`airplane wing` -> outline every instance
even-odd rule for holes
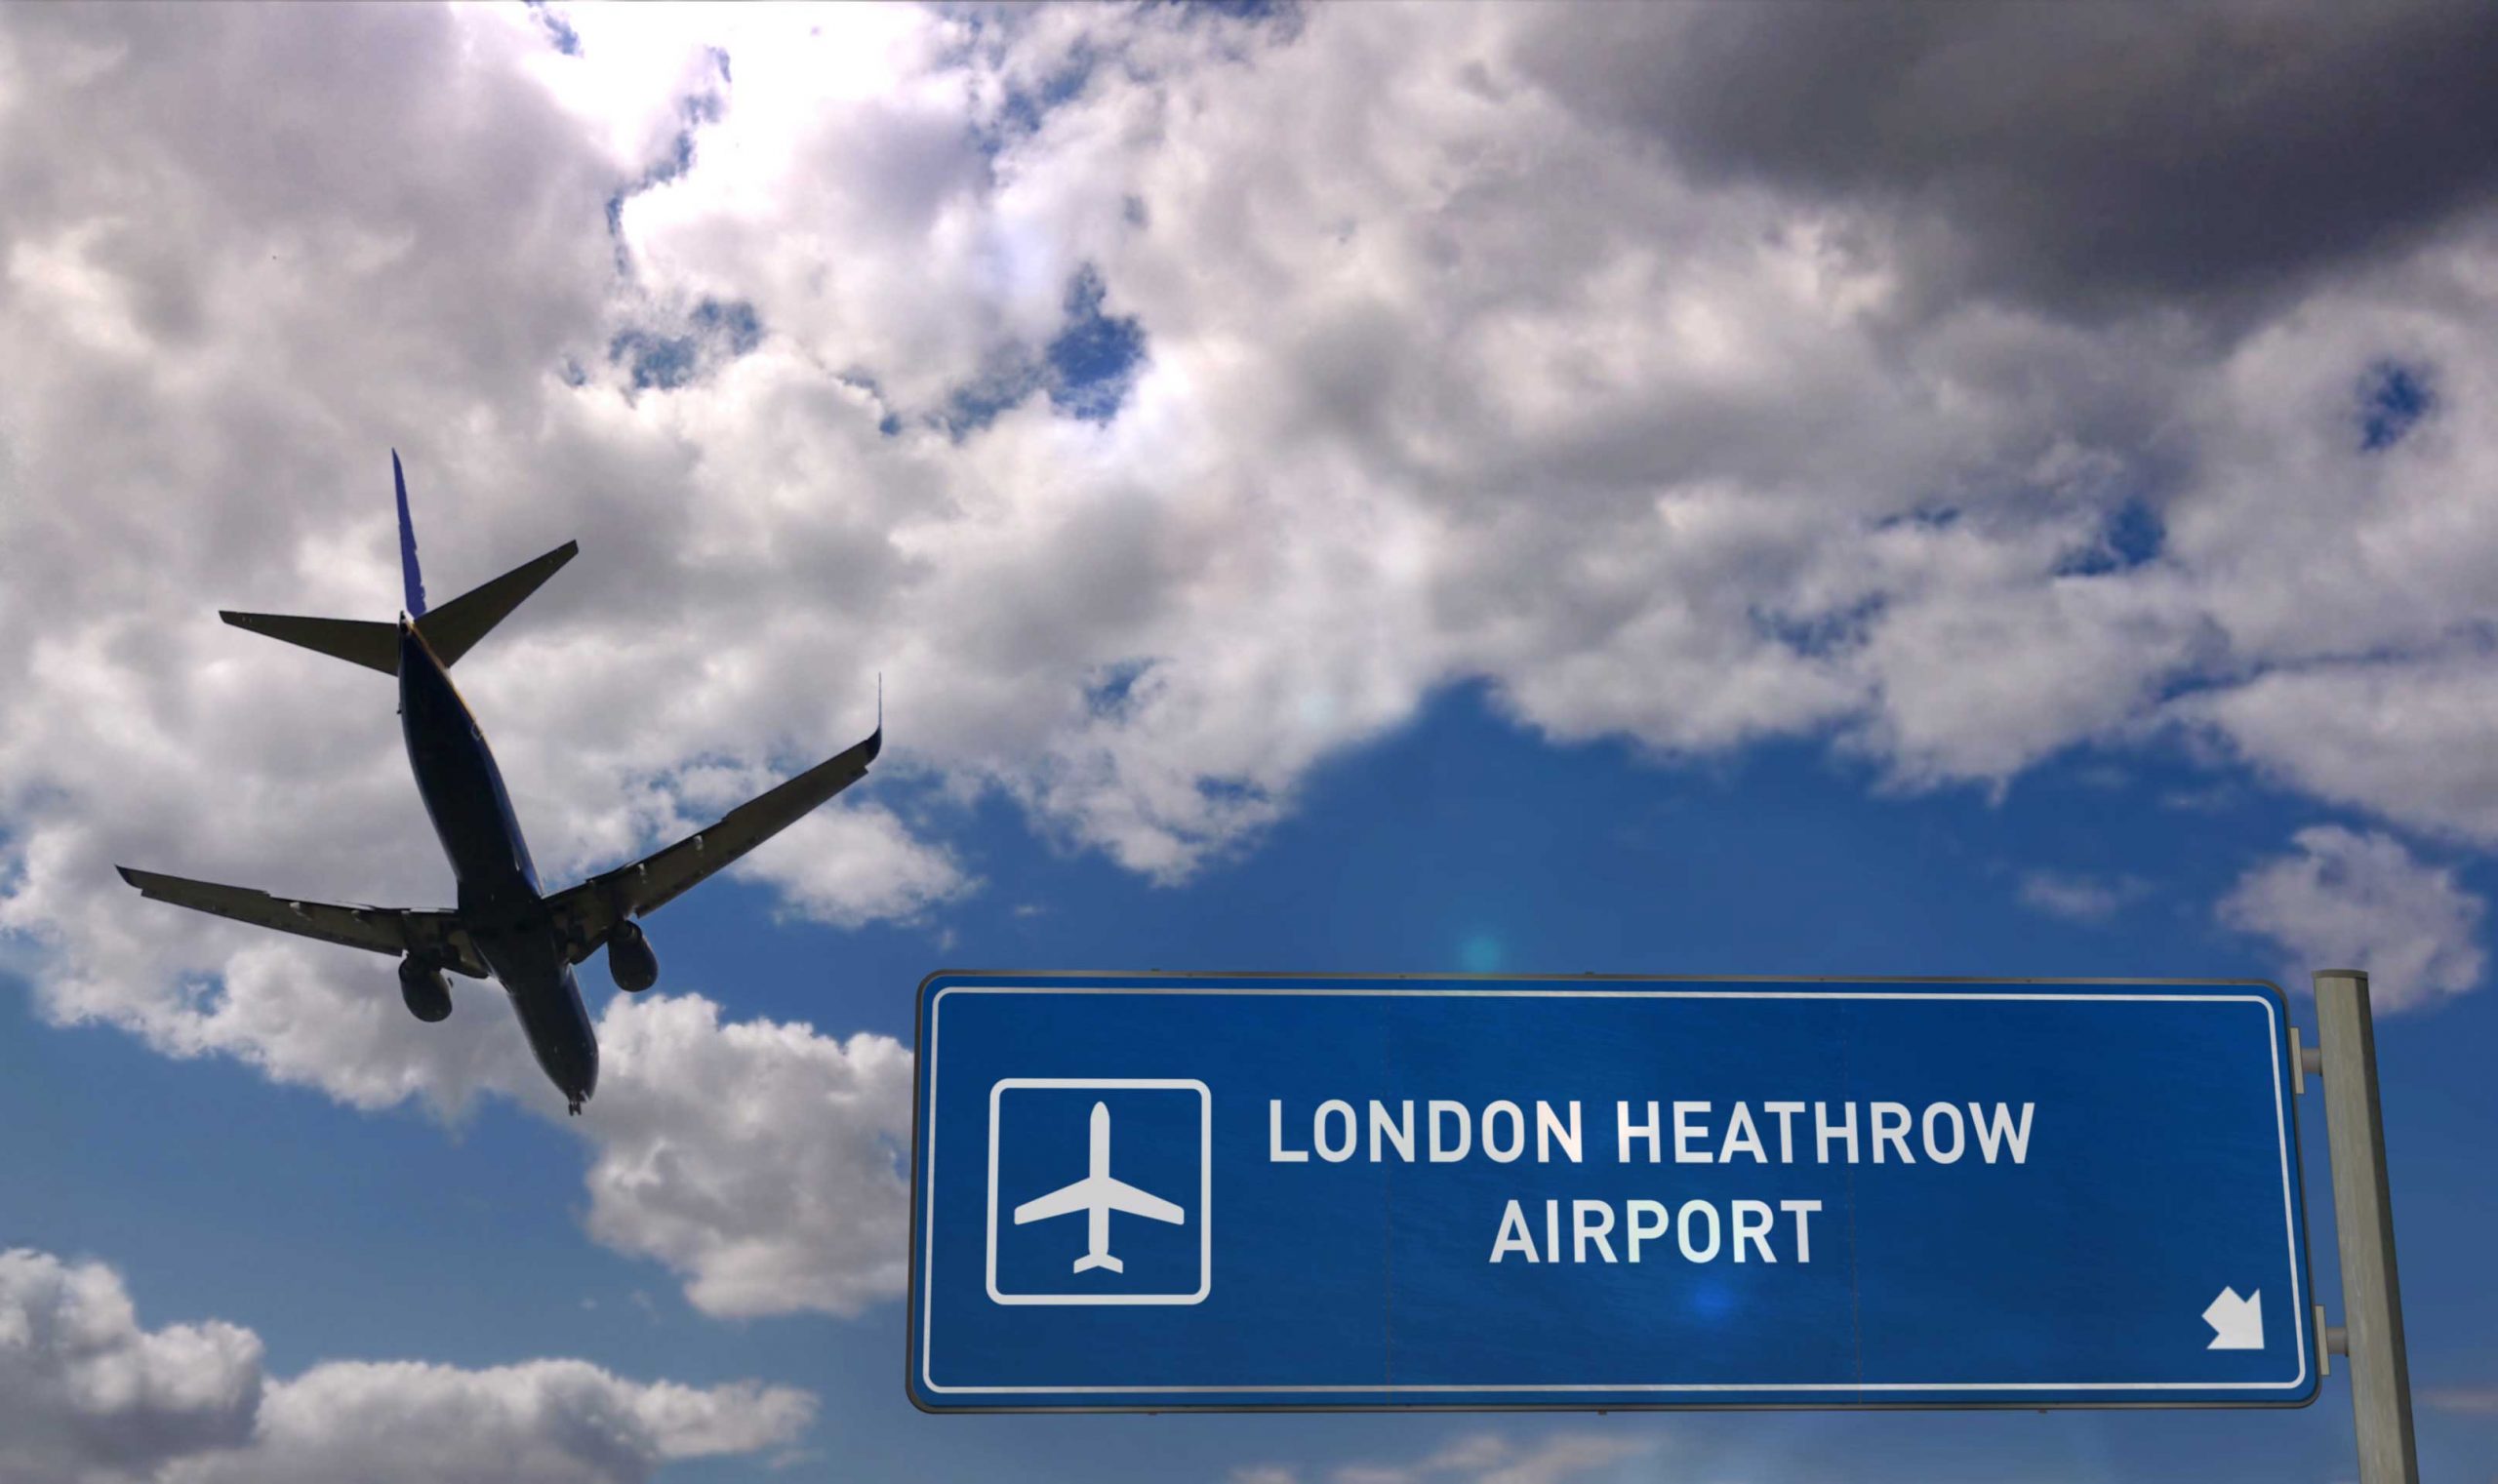
[[[1111,1209],[1170,1223],[1182,1223],[1185,1219],[1182,1207],[1113,1179],[1107,1181],[1108,1189],[1103,1194]]]
[[[1014,1223],[1021,1224],[1085,1210],[1110,1199],[1104,1185],[1117,1186],[1118,1183],[1105,1180],[1099,1181],[1088,1178],[1060,1188],[1018,1206],[1013,1213]]]
[[[596,876],[548,898],[547,904],[573,963],[579,964],[603,944],[618,923],[627,917],[646,915],[728,865],[828,800],[862,777],[881,750],[881,724],[869,738],[734,809],[717,822],[642,860]]]
[[[262,927],[395,956],[416,954],[468,977],[483,978],[490,972],[454,912],[343,905],[281,898],[262,891],[119,867],[120,875],[145,897]]]

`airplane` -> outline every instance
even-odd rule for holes
[[[1183,1223],[1186,1215],[1181,1207],[1108,1176],[1110,1122],[1106,1103],[1097,1102],[1091,1110],[1089,1174],[1085,1178],[1018,1206],[1013,1213],[1014,1223],[1019,1225],[1079,1211],[1088,1213],[1088,1252],[1072,1263],[1073,1273],[1096,1269],[1123,1272],[1123,1263],[1108,1252],[1108,1217],[1115,1210],[1169,1223]]]
[[[301,936],[397,956],[403,1002],[419,1021],[438,1023],[453,1011],[445,972],[501,982],[539,1064],[578,1115],[597,1085],[599,1048],[572,969],[603,945],[618,989],[638,994],[658,982],[657,956],[637,921],[747,853],[863,778],[881,748],[881,684],[876,730],[863,742],[776,786],[665,849],[553,894],[544,892],[492,750],[446,671],[579,551],[573,541],[433,609],[426,605],[402,469],[392,451],[405,606],[396,623],[221,611],[229,624],[396,676],[404,742],[420,794],[456,877],[456,907],[434,911],[334,904],[116,866],[144,897]]]

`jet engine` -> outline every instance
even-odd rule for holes
[[[453,1008],[445,977],[441,969],[412,955],[399,962],[398,973],[404,1001],[410,1013],[423,1023],[438,1023],[448,1018]]]
[[[628,993],[638,993],[651,987],[657,981],[659,970],[655,952],[638,924],[629,919],[623,919],[612,930],[607,943],[608,965],[611,976],[618,988]]]

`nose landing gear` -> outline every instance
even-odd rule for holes
[[[582,1111],[584,1100],[579,1097],[574,1097],[568,1100],[568,1114],[578,1116]]]

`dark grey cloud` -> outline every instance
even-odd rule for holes
[[[2189,300],[2230,306],[2337,262],[2404,244],[2490,199],[2498,162],[2498,8],[2466,0],[2409,0],[2364,5],[2233,0],[2202,4],[1748,4],[1551,8],[1520,48],[1523,64],[1567,105],[1653,138],[1701,180],[1742,180],[1882,211],[1934,298],[1974,291],[2010,295],[2083,318]]]

